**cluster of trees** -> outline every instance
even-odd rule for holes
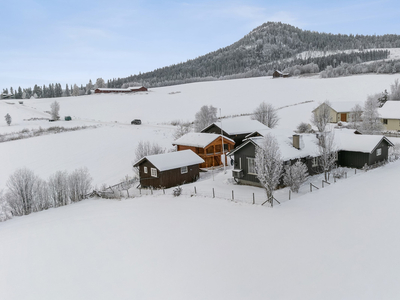
[[[18,89],[13,89],[11,86],[9,91],[8,88],[3,89],[3,95],[7,95],[12,98],[17,99],[30,99],[32,96],[36,98],[52,98],[61,97],[78,96],[87,94],[91,94],[91,90],[98,88],[104,88],[108,86],[102,78],[98,78],[95,85],[89,79],[89,83],[84,86],[83,85],[79,86],[75,84],[69,86],[67,83],[64,89],[63,89],[60,83],[53,83],[46,86],[35,85],[33,89],[29,87],[30,88],[24,88],[18,87]]]
[[[0,204],[2,209],[1,213],[2,217],[20,216],[47,209],[53,207],[57,207],[67,205],[71,203],[81,201],[90,190],[92,186],[92,178],[86,168],[77,169],[69,174],[65,171],[59,171],[49,177],[48,181],[43,180],[36,175],[31,169],[23,168],[15,171],[9,178],[7,182],[7,192],[1,194]]]

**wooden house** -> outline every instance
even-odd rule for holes
[[[359,101],[344,101],[342,102],[333,102],[328,106],[330,111],[330,122],[332,123],[336,123],[340,121],[343,122],[348,122],[350,121],[350,117],[351,111],[354,106],[358,104],[362,106],[363,106],[363,102]],[[318,112],[321,107],[322,106],[327,104],[323,103],[317,107],[312,111],[314,114],[318,113]]]
[[[281,153],[284,164],[293,164],[299,159],[307,166],[309,175],[313,175],[321,172],[321,168],[318,164],[318,153],[317,138],[314,134],[299,135],[289,130],[277,129],[269,129],[252,133],[242,144],[231,152],[229,154],[234,161],[234,167],[232,174],[236,182],[243,184],[260,186],[260,183],[257,177],[255,169],[255,155],[257,147],[261,146],[264,138],[270,134],[277,140]]]
[[[235,143],[235,147],[239,146],[243,141],[247,135],[255,131],[260,130],[268,129],[268,127],[256,120],[251,120],[247,117],[240,117],[238,118],[223,119],[221,123],[221,121],[215,122],[211,124],[205,128],[200,132],[205,133],[209,133],[222,134],[226,137],[234,141]]]
[[[378,111],[382,120],[382,122],[386,130],[391,131],[400,131],[400,101],[387,101],[382,107],[378,109]]]
[[[234,158],[234,165],[233,176],[236,182],[251,185],[260,185],[256,175],[254,163],[256,148],[261,146],[262,140],[268,133],[274,136],[278,142],[284,164],[293,164],[299,159],[307,166],[309,175],[313,175],[324,172],[319,163],[319,157],[318,140],[315,134],[308,134],[300,135],[282,130],[271,129],[268,131],[260,131],[251,134],[242,145],[234,149],[229,155]],[[388,159],[388,148],[393,145],[386,137],[377,135],[361,135],[358,131],[342,129],[344,130],[335,130],[334,135],[334,139],[336,147],[336,154],[337,165],[345,167],[358,168],[362,168],[365,164],[369,166]]]
[[[225,166],[227,163],[227,159],[225,155],[229,151],[233,150],[235,142],[231,139],[219,134],[207,133],[188,133],[183,136],[175,141],[173,144],[177,146],[177,151],[187,150],[187,149],[191,150],[202,158],[205,162],[200,165],[201,168],[207,168],[217,166],[223,165],[222,154],[225,158]],[[223,150],[222,149],[222,144],[224,145]]]
[[[168,188],[196,181],[199,177],[199,165],[205,161],[191,150],[185,150],[183,151],[173,152],[162,154],[146,156],[134,164],[134,167],[137,167],[139,171],[140,183],[141,187]]]
[[[274,77],[272,78],[281,78],[279,77],[286,78],[290,76],[290,74],[289,73],[285,73],[278,70],[275,70],[272,76]]]

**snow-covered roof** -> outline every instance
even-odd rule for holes
[[[211,143],[221,136],[222,135],[211,133],[200,133],[190,132],[181,137],[175,141],[174,140],[173,145],[182,145],[196,147],[204,148]],[[224,140],[228,140],[233,143],[235,143],[233,140],[223,136]]]
[[[204,160],[196,154],[191,150],[185,150],[181,151],[167,153],[154,155],[146,156],[133,165],[138,166],[141,162],[147,159],[153,165],[160,171],[170,170],[186,166],[194,165],[204,163]]]
[[[263,136],[256,137],[252,137],[246,140],[247,141],[230,153],[232,154],[249,143],[260,146],[263,140],[263,138],[269,134],[275,137],[278,143],[281,154],[283,160],[290,160],[309,156],[313,156],[313,157],[318,155],[318,150],[317,139],[315,134],[302,134],[300,140],[301,138],[301,149],[298,149],[293,146],[293,137],[296,133],[290,130],[282,129],[268,129],[270,130],[256,131]]]
[[[388,101],[382,106],[384,107],[379,108],[378,111],[380,115],[381,118],[390,119],[400,119],[400,101]]]
[[[301,143],[301,149],[298,149],[293,146],[293,137],[296,133],[292,131],[283,129],[270,129],[267,131],[258,131],[262,136],[248,138],[245,143],[244,143],[230,153],[230,156],[249,143],[260,146],[262,145],[263,138],[269,134],[275,137],[278,143],[281,154],[284,161],[310,156],[313,157],[319,156],[318,140],[315,134],[300,134]],[[380,135],[368,135],[354,134],[354,130],[349,130],[343,129],[343,130],[334,130],[334,141],[336,150],[352,151],[357,152],[372,153],[380,142],[383,139],[387,140],[390,145],[394,145],[384,136]]]
[[[129,92],[132,90],[129,88],[125,89],[121,88],[98,88],[98,90],[103,91],[113,91],[118,92],[120,91],[123,92],[121,91],[125,92]]]
[[[253,120],[241,118],[231,118],[229,119],[223,119],[221,124],[221,121],[217,121],[203,129],[202,132],[210,127],[214,125],[218,126],[220,128],[229,135],[233,135],[250,133],[256,131],[265,129],[269,128],[265,125],[256,120]]]
[[[367,153],[371,153],[375,150],[376,146],[380,143],[383,138],[391,145],[393,145],[385,136],[381,135],[369,135],[353,134],[354,130],[335,130],[335,143],[338,150],[350,151]]]
[[[339,101],[337,102],[330,102],[330,107],[338,113],[343,112],[350,112],[354,106],[358,104],[362,106],[360,107],[363,107],[363,102],[361,101]],[[313,110],[314,112],[321,104]]]
[[[126,88],[130,90],[135,89],[139,89],[143,87],[144,86],[133,86]]]

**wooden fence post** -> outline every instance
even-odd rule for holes
[[[253,204],[255,204],[255,194],[253,192]]]
[[[215,193],[214,188],[212,188],[213,194],[213,198],[215,198]]]
[[[163,187],[163,193],[165,196],[165,189]]]
[[[289,188],[289,200],[291,200],[291,190]]]
[[[232,202],[234,199],[234,191],[232,189]]]
[[[151,195],[153,195],[153,188],[151,186]]]
[[[197,194],[196,187],[194,187],[195,196]]]
[[[312,184],[310,182],[310,192],[312,192]]]

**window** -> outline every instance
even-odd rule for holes
[[[387,125],[388,123],[388,119],[383,119],[383,124]]]
[[[255,165],[255,159],[253,158],[247,158],[248,166],[248,173],[251,174],[256,174]]]
[[[144,173],[147,174],[148,173],[148,169],[145,165],[144,167]]]
[[[181,167],[181,174],[184,174],[188,172],[188,168],[186,165],[185,167]]]
[[[312,160],[312,167],[317,167],[318,165],[318,157],[313,157]]]
[[[380,149],[379,147],[376,151],[376,156],[380,156],[382,151],[381,147]]]
[[[157,177],[157,169],[153,168],[151,168],[151,176],[153,177]]]

